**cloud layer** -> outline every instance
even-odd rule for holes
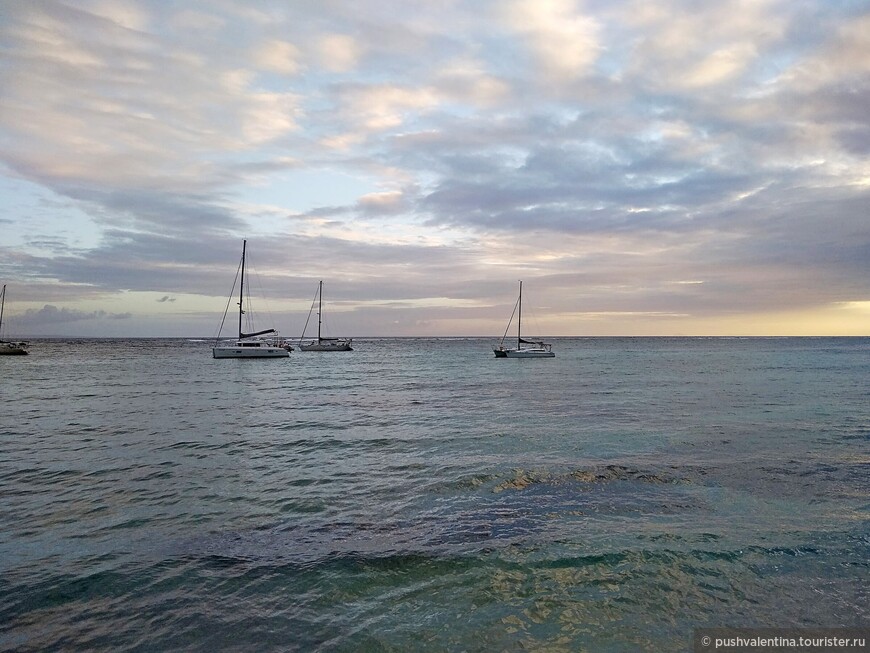
[[[66,301],[55,316],[90,316],[93,334],[110,315],[153,316],[158,305],[164,328],[194,329],[187,297],[200,296],[196,319],[207,320],[206,299],[220,311],[244,236],[250,238],[265,290],[287,323],[297,320],[318,279],[327,278],[341,324],[351,333],[496,333],[509,313],[517,278],[526,279],[544,329],[552,333],[659,333],[741,331],[868,333],[867,313],[843,310],[870,300],[870,9],[851,2],[730,1],[706,5],[684,0],[607,2],[560,0],[335,3],[213,2],[58,2],[42,0],[0,6],[0,188],[4,195],[0,272],[31,317]]]

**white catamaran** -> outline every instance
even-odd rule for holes
[[[246,240],[244,240],[240,270],[239,317],[238,328],[238,338],[232,341],[216,342],[213,348],[213,358],[266,358],[289,357],[289,351],[280,345],[280,341],[262,339],[258,336],[278,333],[272,328],[250,333],[243,332],[243,324],[245,292],[245,270]],[[222,329],[229,307],[229,302],[221,324]],[[220,338],[220,329],[217,337]]]
[[[24,355],[28,354],[28,343],[24,342],[10,342],[0,339],[0,355]],[[0,293],[0,338],[2,338],[2,328],[3,312],[5,304],[6,285],[4,284]]]
[[[556,356],[551,350],[552,345],[541,341],[524,340],[521,336],[522,298],[522,280],[519,283],[519,296],[510,320],[498,347],[493,349],[494,353],[497,358],[549,358]],[[509,348],[505,347],[504,342],[509,328],[515,314],[517,315],[517,341],[516,348]],[[532,345],[524,347],[522,345]]]
[[[307,342],[303,342],[307,326],[314,308],[314,302],[313,302],[300,339],[299,346],[300,351],[318,351],[322,352],[341,351],[352,351],[352,338],[330,338],[322,337],[321,333],[322,317],[322,291],[323,283],[322,279],[319,283],[317,294],[315,298],[317,305],[318,327],[316,340],[311,340]]]

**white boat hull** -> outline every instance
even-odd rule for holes
[[[322,352],[345,351],[352,351],[351,343],[348,341],[346,342],[322,342],[320,343],[314,342],[298,345],[300,351],[315,351]]]
[[[278,358],[289,357],[289,353],[285,348],[268,345],[259,345],[237,344],[236,345],[220,346],[213,347],[213,358],[217,359],[232,358]]]
[[[555,357],[555,353],[547,349],[539,348],[526,348],[522,349],[495,349],[493,350],[496,357],[501,358],[551,358]]]

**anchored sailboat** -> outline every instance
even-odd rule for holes
[[[316,297],[318,322],[317,339],[307,342],[302,342],[305,336],[305,332],[313,310],[314,310],[314,302],[313,302],[300,339],[299,347],[300,351],[352,351],[352,338],[332,338],[322,337],[321,331],[322,325],[322,293],[323,281],[320,280]]]
[[[519,283],[519,296],[512,315],[505,332],[499,344],[499,346],[493,349],[495,356],[499,358],[546,358],[555,357],[555,354],[551,350],[552,345],[541,341],[524,340],[521,336],[522,306],[522,280]],[[515,313],[517,316],[517,341],[516,348],[509,348],[505,347],[504,343],[507,333]],[[524,348],[523,345],[531,345]]]
[[[28,354],[28,343],[24,342],[10,342],[0,339],[0,355],[24,355]],[[0,293],[0,337],[2,337],[2,324],[3,312],[5,305],[6,285],[4,284]]]
[[[246,241],[244,239],[240,270],[239,314],[238,331],[238,338],[234,341],[220,343],[216,341],[213,351],[213,358],[265,358],[288,357],[289,351],[273,342],[258,337],[267,334],[278,334],[273,328],[247,333],[243,332],[243,324],[245,292],[245,275]],[[229,301],[221,325],[222,327],[227,315],[229,307]]]

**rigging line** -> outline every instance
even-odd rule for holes
[[[2,330],[3,314],[5,303],[6,285],[4,284],[0,293],[0,336],[2,336]]]
[[[254,314],[251,297],[250,288],[245,298],[245,305],[244,309],[245,321],[245,330],[248,332],[254,332]],[[250,287],[250,271],[249,273],[249,289]]]
[[[247,294],[244,299],[245,305],[244,309],[245,321],[245,330],[250,333],[255,332],[254,323],[254,313],[252,301],[252,288],[257,280],[257,274],[255,266],[252,265],[250,253],[246,259],[246,265],[248,281],[247,288]]]
[[[257,274],[256,270],[250,261],[250,254],[247,258],[248,282],[248,292],[245,298],[245,319],[246,331],[250,333],[255,332],[254,319],[255,315],[253,307],[252,298],[253,293],[251,291],[252,287],[257,281]]]
[[[220,337],[228,312],[231,303],[235,293],[235,289],[237,281],[238,281],[242,263],[241,258],[238,266],[232,288],[228,300],[227,305],[216,336],[215,337],[215,341],[216,345]]]
[[[514,306],[514,308],[506,328],[504,333],[499,343],[502,344],[507,336],[508,330],[509,330],[517,310],[519,303],[519,297]]]
[[[273,326],[277,323],[271,310],[271,306],[267,298],[262,281],[262,279],[257,269],[252,266],[248,266],[252,268],[252,272],[256,283],[258,294],[258,301],[261,302],[264,307],[264,312],[267,316],[269,325]],[[249,328],[252,332],[254,329],[253,324],[249,324]],[[253,322],[253,311],[251,321]]]
[[[300,337],[300,342],[305,336],[305,332],[309,323],[311,315],[314,309],[315,304],[317,300],[318,294],[320,291],[319,285],[317,291],[316,291],[304,326],[302,334]]]
[[[537,333],[539,338],[544,338],[543,332],[542,330],[535,311],[533,306],[530,306],[526,312],[531,314],[529,319],[527,318],[526,322],[531,321],[534,329],[531,333]]]
[[[322,334],[327,334],[323,336],[325,339],[333,333],[327,320],[325,316],[321,315]]]
[[[325,334],[324,339],[329,339],[328,336],[332,335],[337,332],[331,330],[331,323],[327,322],[327,318],[323,313],[321,308],[321,313],[320,317],[322,329],[322,333]]]

